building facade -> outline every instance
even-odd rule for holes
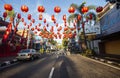
[[[100,17],[100,20],[101,34],[97,36],[98,37],[96,38],[101,40],[101,42],[99,42],[99,49],[101,54],[116,55],[118,55],[119,57],[120,53],[120,9],[116,9],[116,4],[114,4],[112,5],[108,3],[104,8],[106,8],[108,9],[103,11],[105,12],[101,13],[101,16],[99,13]]]

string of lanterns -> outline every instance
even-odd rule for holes
[[[74,24],[73,22],[73,27],[69,28],[71,27],[68,27],[67,22],[67,17],[65,13],[62,18],[64,22],[64,26],[65,26],[64,29],[63,28],[62,26],[58,26],[60,25],[56,22],[56,19],[54,13],[52,16],[51,14],[51,19],[55,25],[57,29],[57,33],[54,33],[55,28],[53,27],[55,26],[51,26],[50,30],[49,30],[45,27],[49,27],[49,25],[46,20],[46,18],[43,19],[43,17],[42,13],[46,12],[45,11],[45,10],[44,6],[40,5],[39,7],[38,5],[37,11],[40,13],[38,17],[39,20],[43,20],[43,21],[45,25],[42,30],[40,27],[41,25],[40,23],[34,27],[33,27],[29,30],[35,31],[35,33],[35,34],[39,33],[39,37],[40,36],[44,38],[53,38],[51,39],[56,38],[60,38],[60,39],[62,38],[62,34],[60,34],[60,31],[63,29],[64,30],[63,33],[63,35],[64,33],[63,38],[72,38],[76,36],[76,25],[77,21],[75,20]],[[24,26],[28,26],[28,29],[32,26],[33,23],[35,23],[35,19],[33,19],[31,14],[28,14],[27,17],[28,20],[31,21],[29,25],[27,25],[27,24],[24,19],[19,12],[17,15],[18,20],[19,19],[20,19]],[[12,5],[8,4],[5,4],[4,7],[4,9],[8,11],[12,11],[13,9]],[[29,10],[28,6],[24,5],[21,6],[21,10],[23,13],[27,13]],[[61,12],[61,8],[59,6],[55,6],[54,8],[54,12],[58,14],[59,13]],[[82,7],[81,11],[83,14],[89,11],[88,7],[87,6],[83,6],[85,7]],[[68,8],[68,12],[70,13],[74,13],[75,12],[75,8],[71,6]],[[98,12],[98,13],[102,11],[103,9],[104,8],[100,6],[96,8],[96,12]],[[77,20],[81,20],[82,16],[80,14],[77,16]],[[7,12],[4,12],[3,15],[3,16],[5,20],[7,16]],[[25,30],[24,28],[22,36],[24,35],[25,31]],[[89,18],[92,19],[92,15],[89,15]],[[9,32],[11,32],[6,30],[7,34],[8,35]],[[80,30],[80,27],[77,29]],[[17,24],[16,28],[18,26]],[[34,30],[38,30],[36,31]],[[72,32],[73,30],[73,34]],[[8,28],[9,30],[9,27]]]

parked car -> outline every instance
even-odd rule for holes
[[[40,55],[41,54],[34,49],[24,49],[20,51],[17,55],[16,59],[21,60],[32,60],[39,57]]]

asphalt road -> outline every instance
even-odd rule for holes
[[[120,71],[118,70],[105,65],[101,64],[98,63],[82,57],[77,55],[71,55],[67,56],[63,55],[49,54],[51,55],[48,55],[42,58],[32,61],[27,61],[21,62],[15,65],[8,68],[4,69],[0,71],[0,78],[120,78]]]

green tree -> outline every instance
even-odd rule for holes
[[[69,42],[68,39],[63,39],[62,42],[63,47],[66,49],[67,49],[68,43]]]
[[[52,39],[49,39],[48,42],[49,42],[53,45],[56,45],[57,43],[58,42]]]
[[[92,19],[90,19],[96,21],[96,14],[94,12],[90,12],[90,10],[95,10],[96,6],[93,5],[87,6],[89,10],[89,12],[86,13],[85,14],[82,12],[82,8],[85,6],[86,2],[83,2],[81,5],[78,6],[78,5],[75,4],[72,4],[70,6],[74,7],[77,11],[76,13],[72,14],[68,17],[68,22],[70,24],[70,22],[73,22],[73,20],[77,19],[77,27],[76,28],[78,28],[80,26],[80,24],[84,25],[86,21],[84,21],[84,19],[89,19],[89,14],[91,14],[92,15]],[[87,47],[87,41],[86,42],[85,29],[84,29],[84,26],[82,26],[83,28],[82,28],[83,29],[82,32],[83,32],[84,43],[85,43],[86,49],[89,48]],[[81,20],[79,20],[77,18],[79,14],[81,14]],[[77,29],[77,33],[79,33],[78,29]],[[81,39],[78,37],[78,40]],[[78,35],[77,35],[78,36]]]

